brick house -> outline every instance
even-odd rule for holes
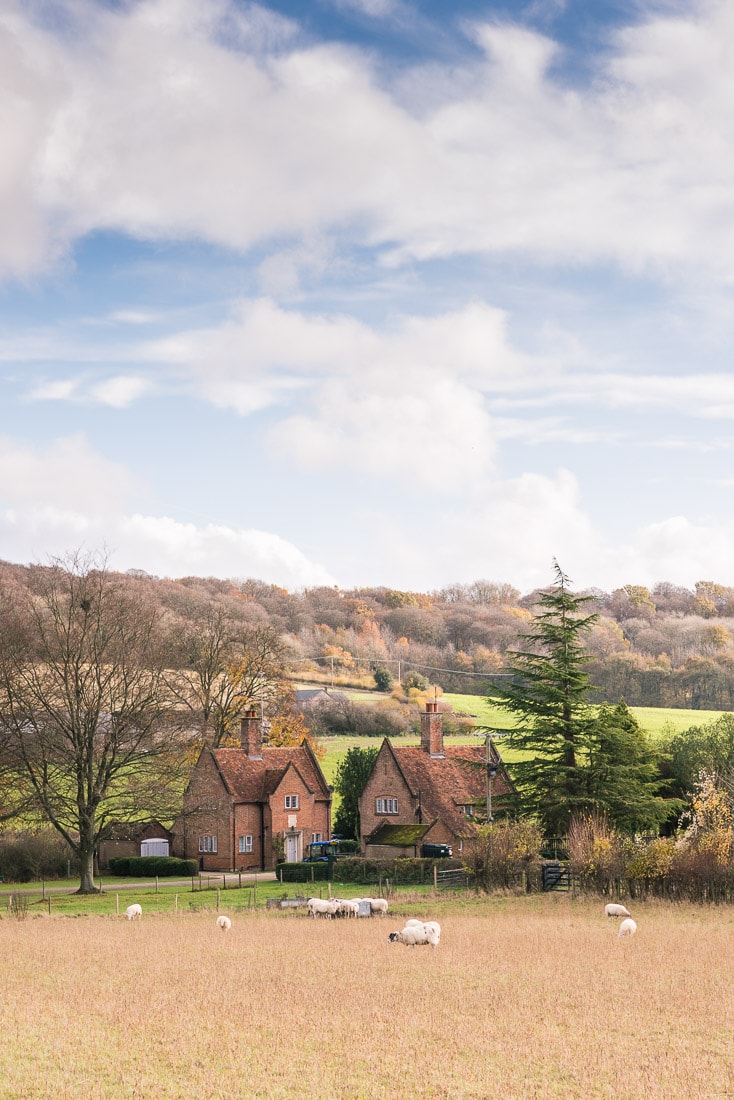
[[[262,744],[262,721],[252,710],[241,719],[241,747],[203,749],[197,761],[184,796],[183,809],[173,826],[173,853],[184,858],[196,858],[202,870],[271,870],[279,860],[300,861],[306,853],[306,846],[315,840],[330,839],[331,811],[331,793],[317,760],[306,740],[296,747],[271,748]]]
[[[487,751],[484,745],[444,746],[442,717],[435,702],[430,702],[421,716],[421,746],[394,746],[388,738],[384,739],[359,802],[362,853],[372,858],[391,858],[397,855],[420,855],[421,843],[444,843],[453,845],[455,856],[460,854],[464,841],[477,829],[473,819],[475,813],[486,814],[488,772]],[[499,811],[516,792],[496,746],[491,744],[491,792],[493,811]]]

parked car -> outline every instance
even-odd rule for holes
[[[310,843],[307,847],[307,853],[302,862],[327,862],[336,858],[339,854],[339,842],[333,839],[330,841],[318,841]]]
[[[440,843],[424,843],[421,848],[421,856],[424,858],[451,858],[453,855],[453,849],[451,845]]]

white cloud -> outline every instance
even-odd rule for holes
[[[66,240],[109,227],[149,238],[198,237],[243,250],[257,241],[350,229],[353,241],[391,249],[395,260],[470,252],[517,253],[568,263],[616,262],[627,269],[651,269],[673,279],[693,267],[730,279],[734,276],[734,155],[729,137],[733,81],[734,8],[723,2],[699,3],[679,17],[651,17],[620,34],[588,90],[570,90],[552,76],[553,41],[511,25],[478,25],[473,30],[487,57],[466,62],[460,86],[435,69],[414,71],[398,92],[382,88],[367,56],[333,45],[300,45],[294,25],[253,4],[243,9],[223,0],[204,5],[187,0],[146,0],[114,10],[83,0],[69,10],[78,20],[76,34],[61,35],[32,23],[25,5],[11,2],[0,16],[0,70],[3,74],[0,266],[20,276],[51,260]],[[359,0],[379,14],[381,0]]]
[[[326,568],[308,559],[294,544],[271,532],[209,523],[198,526],[136,509],[146,493],[124,468],[92,450],[82,437],[57,440],[44,448],[35,448],[12,439],[0,438],[0,538],[6,560],[27,561],[62,555],[82,544],[91,549],[108,546],[111,564],[116,568],[141,567],[152,573],[171,576],[194,574],[262,577],[291,588],[334,582]]]
[[[90,387],[89,392],[91,397],[99,403],[118,408],[124,408],[151,390],[151,384],[148,380],[134,376],[117,376],[105,380]]]
[[[141,489],[122,465],[108,460],[93,450],[81,435],[56,440],[44,446],[33,446],[8,437],[0,437],[0,504],[17,508],[33,508],[51,506],[59,511],[88,512],[92,515],[104,515],[125,507]]]

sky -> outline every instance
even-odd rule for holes
[[[81,550],[106,553],[112,566],[166,576],[253,577],[294,590],[325,584],[429,591],[482,578],[529,590],[552,582],[555,558],[577,588],[710,580],[734,586],[734,5],[728,2],[512,0],[0,0],[0,559],[26,563]]]

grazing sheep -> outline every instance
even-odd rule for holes
[[[310,898],[307,903],[308,912],[314,919],[318,916],[322,916],[331,919],[338,911],[339,902],[335,899],[330,899]]]
[[[434,949],[438,946],[440,939],[440,925],[436,922],[422,922],[415,920],[410,920],[400,932],[391,932],[388,937],[388,942],[392,943],[399,942],[408,946],[431,945]]]
[[[630,917],[628,917],[621,922],[618,933],[618,937],[624,937],[633,936],[637,930],[636,922]]]
[[[630,917],[631,915],[625,906],[621,904],[610,903],[605,906],[605,917]]]
[[[228,932],[231,928],[231,919],[225,915],[219,915],[216,920],[216,927],[220,929],[224,932]]]
[[[369,900],[371,913],[378,913],[382,916],[387,916],[388,910],[388,903],[386,899],[382,898],[374,899],[371,898],[363,900]]]
[[[359,899],[349,899],[339,901],[339,914],[348,917],[355,917],[359,916]]]
[[[125,914],[127,919],[130,920],[138,919],[142,917],[142,908],[140,904],[135,903],[127,907]]]

